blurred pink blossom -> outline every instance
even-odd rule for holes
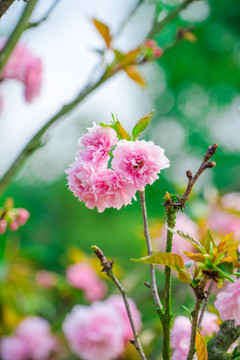
[[[128,340],[134,338],[130,322],[127,313],[124,302],[122,296],[118,295],[111,295],[106,301],[106,303],[110,305],[120,316],[123,322],[124,336],[125,343],[126,342],[130,341]],[[137,332],[141,329],[141,314],[138,310],[134,301],[130,298],[128,298],[129,306],[130,304],[130,309]]]
[[[29,218],[30,214],[26,209],[22,208],[18,208],[18,213],[16,219],[19,225],[21,226],[25,225],[25,224]]]
[[[118,140],[116,132],[112,128],[108,127],[99,126],[94,123],[94,127],[88,128],[88,133],[82,136],[78,141],[78,146],[85,148],[77,152],[77,156],[78,160],[83,161],[87,163],[91,163],[96,169],[102,167],[107,168],[107,164],[110,158],[109,154],[111,147],[117,144]]]
[[[25,98],[27,102],[32,102],[35,97],[39,95],[42,83],[42,62],[40,58],[34,56],[30,50],[24,45],[20,43],[18,43],[7,62],[2,72],[2,80],[11,79],[16,79],[25,84]],[[2,49],[6,41],[3,37],[0,41],[0,49]]]
[[[19,225],[17,221],[15,220],[13,220],[9,223],[8,228],[13,231],[17,231],[19,227]]]
[[[36,274],[36,281],[41,287],[48,288],[52,288],[55,284],[56,286],[57,281],[55,277],[51,272],[44,270],[39,270]]]
[[[1,219],[0,222],[0,235],[4,234],[7,228],[7,221],[5,219]]]
[[[173,352],[172,359],[177,360],[186,360],[190,344],[191,328],[191,324],[189,319],[185,316],[178,316],[174,321],[171,333],[172,337],[172,341],[171,343],[174,350]],[[211,336],[219,330],[219,327],[217,323],[218,317],[214,314],[210,313],[206,311],[203,318],[201,327],[201,331],[200,331],[203,336]],[[193,359],[197,359],[196,354]]]
[[[147,184],[151,184],[157,179],[161,169],[169,167],[169,161],[164,154],[164,150],[158,146],[157,146],[151,141],[145,142],[147,141],[141,140],[132,141],[120,140],[117,145],[113,152],[112,168],[116,171],[128,181],[135,185],[136,190],[144,190],[144,188]]]
[[[219,313],[220,318],[224,321],[227,320],[235,320],[235,326],[240,325],[240,279],[238,279],[233,283],[229,284],[226,288],[225,291],[222,291],[217,295],[216,300],[214,304]]]
[[[58,347],[57,341],[53,335],[51,335],[49,323],[44,319],[40,317],[27,317],[16,327],[15,332],[13,336],[3,338],[1,343],[2,347],[2,356],[3,360],[24,360],[28,359],[35,360],[47,360],[53,352],[57,351]],[[16,358],[13,356],[16,351]]]
[[[198,234],[199,230],[198,225],[191,220],[185,213],[179,212],[176,215],[176,225],[175,230],[180,230],[184,231],[197,238],[198,238]],[[174,234],[173,239],[173,245],[172,252],[180,255],[183,257],[184,261],[189,261],[188,257],[181,252],[183,251],[187,251],[192,252],[194,251],[194,247],[187,241],[183,239],[180,235]],[[166,243],[167,230],[165,226],[164,226],[162,230],[161,234],[159,238],[155,238],[154,240],[158,251],[165,251]]]
[[[226,211],[220,210],[215,210],[210,213],[210,214],[208,218],[209,229],[210,228],[212,232],[215,232],[223,235],[227,235],[232,232],[234,233],[233,237],[240,241],[240,217],[234,214],[232,214]]]
[[[67,279],[70,284],[75,287],[83,290],[87,300],[91,302],[103,299],[107,292],[107,288],[105,282],[98,277],[96,272],[91,266],[91,265],[85,262],[81,262],[73,265],[67,268]]]
[[[121,319],[118,313],[110,306],[105,302],[95,302],[89,306],[82,306],[78,305],[73,308],[71,313],[66,316],[63,325],[63,331],[69,343],[71,350],[83,360],[113,360],[120,356],[124,351],[124,331],[121,325]]]
[[[231,209],[236,211],[240,211],[240,192],[233,192],[225,195],[221,198],[221,202],[222,206],[226,209]]]

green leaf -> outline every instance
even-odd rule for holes
[[[146,128],[149,124],[154,113],[154,111],[151,112],[142,118],[138,120],[132,131],[133,140],[135,140],[143,130],[147,129]]]
[[[210,244],[211,242],[214,246],[215,247],[216,245],[209,229],[207,231],[207,236],[205,241],[203,245],[207,253],[209,253],[210,249]]]
[[[181,305],[184,310],[185,310],[190,321],[191,323],[192,321],[192,319],[191,312],[188,308],[183,305]]]
[[[230,262],[223,262],[219,264],[218,267],[219,268],[223,271],[227,273],[228,274],[233,274],[233,264]]]
[[[205,250],[201,243],[195,238],[191,235],[186,232],[184,232],[180,230],[175,230],[168,227],[167,228],[168,230],[174,234],[178,234],[179,235],[190,243],[197,249],[202,253],[205,253]]]

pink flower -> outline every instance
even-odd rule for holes
[[[120,356],[124,350],[124,341],[123,330],[121,324],[121,319],[116,311],[105,302],[95,302],[89,306],[75,306],[70,314],[67,315],[63,324],[63,331],[69,343],[71,350],[77,355],[84,360],[113,360]]]
[[[158,146],[154,145],[152,141],[147,142],[143,140],[136,140],[135,142],[131,141],[122,140],[118,142],[118,143],[113,153],[112,168],[116,171],[128,181],[135,185],[137,190],[144,190],[144,188],[147,184],[151,184],[157,179],[161,169],[169,167],[169,161],[164,154],[164,150]]]
[[[7,221],[5,219],[1,219],[0,222],[0,235],[4,234],[7,228]]]
[[[110,305],[120,315],[123,322],[124,334],[124,338],[125,342],[128,342],[129,340],[134,338],[130,322],[127,313],[124,302],[121,296],[119,295],[111,295],[106,301],[106,303]],[[130,298],[128,298],[129,306],[130,304],[130,309],[132,314],[133,320],[135,324],[137,332],[141,329],[141,314],[138,310],[134,301]]]
[[[216,300],[214,304],[219,313],[220,318],[224,321],[227,320],[235,320],[235,326],[240,325],[240,279],[236,279],[235,283],[230,284],[227,286],[225,291],[222,291],[217,295]]]
[[[105,282],[98,278],[97,274],[94,270],[89,264],[85,262],[80,262],[82,263],[75,264],[67,268],[67,279],[70,284],[75,287],[83,290],[86,297],[90,302],[102,299],[105,295],[107,291],[107,286],[106,288]]]
[[[227,235],[232,232],[234,233],[234,237],[238,240],[240,239],[240,220],[239,216],[230,213],[226,211],[218,210],[216,210],[211,212],[209,217],[208,220],[209,227],[212,231],[223,235]]]
[[[112,147],[117,144],[118,140],[116,132],[112,128],[108,127],[99,126],[94,123],[94,127],[88,128],[88,133],[82,136],[78,141],[78,146],[85,148],[77,152],[77,156],[78,160],[83,161],[87,163],[91,163],[95,167],[99,168],[102,167],[107,168],[107,165],[110,158],[109,153]]]
[[[173,354],[172,359],[179,360],[186,360],[188,353],[190,344],[191,328],[191,324],[188,318],[184,316],[178,316],[174,321],[171,333],[172,337],[171,345],[174,350]],[[202,322],[201,331],[202,336],[211,336],[219,330],[219,327],[217,323],[218,319],[216,315],[205,311]],[[196,354],[194,359],[197,359]]]
[[[48,323],[45,319],[38,317],[27,317],[19,324],[15,330],[15,334],[9,337],[3,338],[2,343],[2,354],[3,360],[11,360],[9,359],[24,360],[28,359],[35,360],[47,360],[52,352],[57,351],[57,342],[55,338],[51,335],[50,331],[50,327]],[[16,353],[16,358],[12,355]]]
[[[27,221],[30,215],[30,214],[26,209],[22,208],[18,208],[17,211],[18,209],[17,219],[16,219],[19,225],[21,226],[25,225],[25,224]]]
[[[238,211],[240,211],[240,192],[234,192],[224,195],[221,199],[221,203],[225,209],[232,209]]]
[[[8,226],[9,229],[13,231],[17,231],[19,227],[19,225],[17,221],[15,220],[14,220],[10,222]]]
[[[96,206],[95,183],[97,175],[92,165],[88,164],[79,161],[75,161],[70,167],[70,168],[65,171],[68,176],[68,182],[69,188],[73,193],[80,201],[84,201],[88,208],[92,209]]]
[[[27,102],[31,102],[35,97],[39,95],[41,87],[42,81],[42,62],[40,58],[35,57],[32,53],[26,46],[22,44],[18,44],[13,51],[8,61],[3,70],[2,75],[2,80],[9,79],[16,79],[24,83],[25,87],[25,98]],[[0,44],[0,48],[3,48],[6,40],[1,38]]]
[[[175,229],[184,231],[197,238],[198,238],[198,235],[199,229],[196,223],[195,223],[184,213],[178,212],[176,215],[176,225]],[[181,252],[184,251],[194,252],[194,247],[187,241],[183,239],[180,235],[174,234],[173,239],[173,245],[172,252],[181,255],[186,262],[190,260],[189,259],[188,257]],[[165,251],[166,243],[167,230],[166,227],[163,227],[161,234],[159,238],[155,238],[155,242],[157,247],[159,251]]]
[[[51,288],[56,285],[57,281],[55,277],[51,272],[44,270],[39,270],[36,275],[36,281],[38,284],[39,285],[44,288]]]
[[[108,169],[104,170],[102,169],[96,172],[93,166],[80,161],[75,161],[66,172],[68,175],[68,180],[69,188],[80,201],[84,201],[88,208],[92,209],[96,206],[99,212],[103,212],[107,208],[111,207],[119,209],[124,205],[130,204],[133,198],[135,198],[136,188],[130,183],[124,180],[118,173]]]
[[[136,189],[134,185],[128,182],[121,177],[119,173],[110,169],[106,169],[99,173],[96,180],[96,186],[95,188],[97,201],[96,204],[99,212],[103,211],[107,208],[113,207],[119,210],[123,205],[125,206],[131,204],[132,198],[136,199],[135,197]]]

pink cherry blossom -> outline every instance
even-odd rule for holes
[[[144,190],[144,188],[147,184],[151,184],[157,179],[161,169],[169,167],[169,161],[164,154],[164,150],[158,146],[154,145],[152,141],[147,142],[143,140],[136,140],[135,142],[131,141],[122,140],[118,142],[118,143],[113,153],[112,168],[116,171],[128,181],[135,185],[137,190]]]
[[[71,350],[83,360],[113,360],[120,356],[124,351],[124,336],[123,329],[121,325],[121,319],[116,311],[105,302],[95,302],[89,306],[83,306],[79,305],[74,307],[71,313],[66,316],[63,325],[63,331],[69,343]]]
[[[81,262],[73,265],[67,268],[67,279],[70,284],[75,287],[83,290],[86,297],[90,302],[103,299],[107,292],[107,288],[105,282],[98,277],[97,274],[91,266],[91,265],[85,262]]]
[[[134,338],[130,322],[127,313],[124,302],[122,296],[118,295],[111,295],[106,301],[107,304],[114,308],[116,312],[118,312],[121,317],[122,321],[123,321],[124,335],[125,342],[128,342],[129,340]],[[137,332],[141,329],[141,314],[138,310],[134,301],[130,298],[128,298],[128,300],[131,312],[133,319]]]
[[[48,360],[51,353],[57,351],[58,345],[56,339],[51,335],[49,323],[44,319],[40,317],[27,317],[18,325],[13,336],[3,338],[2,343],[2,353],[3,360],[14,360],[12,359],[23,360],[29,359],[34,360]],[[16,351],[16,357],[9,358],[14,354]]]
[[[53,273],[50,272],[45,270],[39,270],[36,274],[36,281],[39,286],[45,288],[51,288],[56,285],[57,281],[57,280]]]
[[[95,193],[95,183],[97,175],[92,165],[78,161],[76,161],[71,165],[69,169],[65,170],[67,175],[69,188],[73,193],[80,201],[84,201],[88,208],[93,209],[96,205],[96,201],[97,201]]]
[[[235,326],[240,325],[240,279],[236,279],[235,283],[230,284],[226,287],[225,291],[222,291],[217,295],[216,300],[214,304],[219,313],[220,318],[224,321],[227,320],[235,320]]]
[[[19,227],[19,225],[17,221],[15,220],[14,220],[10,222],[8,226],[8,228],[12,231],[17,231]]]
[[[100,168],[101,167],[107,168],[107,165],[110,158],[109,153],[112,147],[117,144],[118,140],[115,130],[109,127],[105,127],[94,124],[94,126],[88,129],[88,133],[82,136],[78,141],[78,146],[85,148],[77,152],[77,159],[87,163],[91,163],[94,167]]]
[[[7,221],[5,219],[1,219],[0,222],[0,235],[4,234],[7,228]]]
[[[4,337],[1,341],[1,355],[3,360],[24,360],[28,359],[29,353],[28,348],[24,340],[16,336],[10,336],[8,337]]]
[[[240,220],[239,216],[223,210],[215,210],[210,213],[210,214],[208,218],[209,229],[210,228],[212,232],[214,232],[218,233],[222,235],[227,235],[232,232],[234,233],[233,236],[238,240],[240,240]]]
[[[198,235],[199,229],[196,223],[195,223],[184,213],[178,212],[176,215],[176,224],[175,229],[184,231],[197,238],[198,238]],[[183,239],[180,235],[174,234],[173,239],[173,245],[172,252],[181,255],[186,262],[190,260],[189,259],[188,257],[181,252],[184,251],[194,252],[194,247],[187,241]],[[167,230],[165,226],[164,226],[162,230],[159,238],[155,238],[154,240],[158,251],[165,251]]]
[[[16,79],[25,84],[25,98],[27,102],[32,102],[35,97],[39,95],[41,87],[42,81],[42,62],[40,58],[34,56],[30,50],[23,44],[19,43],[15,48],[12,53],[9,59],[2,72],[2,80],[11,79]],[[0,50],[4,45],[6,40],[1,38],[0,45]]]
[[[26,209],[22,208],[18,208],[17,210],[18,210],[17,218],[16,219],[19,225],[21,226],[25,225],[25,224],[27,221],[30,215],[30,214]]]
[[[174,321],[171,333],[172,337],[171,345],[174,350],[173,352],[172,359],[177,360],[186,360],[190,344],[191,328],[191,324],[189,320],[186,316],[178,316]],[[201,331],[202,336],[211,336],[219,330],[219,327],[217,323],[218,319],[216,315],[205,311],[202,322]],[[194,359],[197,359],[196,354]]]
[[[107,208],[113,207],[119,210],[123,206],[127,206],[125,205],[131,204],[132,199],[136,199],[135,197],[136,189],[134,185],[128,182],[116,171],[111,170],[110,168],[99,173],[96,180],[96,184],[95,188],[97,199],[96,205],[99,212],[103,211]]]

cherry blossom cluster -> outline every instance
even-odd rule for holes
[[[95,302],[89,306],[78,305],[73,308],[70,314],[67,315],[63,325],[63,331],[69,343],[71,350],[83,360],[112,360],[118,358],[123,354],[129,339],[134,338],[122,297],[119,295],[113,295],[103,302]],[[137,331],[139,331],[141,327],[141,316],[133,300],[128,298],[130,308]]]
[[[8,205],[6,205],[2,208],[0,208],[0,235],[4,234],[5,233],[7,228],[10,230],[14,231],[18,230],[19,227],[24,225],[27,221],[30,215],[28,211],[26,209],[22,208],[15,208],[12,206],[8,207]],[[9,203],[7,199],[6,204]]]
[[[107,208],[114,208],[118,209],[131,203],[132,199],[135,199],[136,191],[143,190],[147,184],[151,184],[157,179],[161,169],[169,167],[169,161],[164,154],[164,150],[160,147],[155,145],[152,141],[137,140],[133,141],[124,139],[119,140],[116,132],[112,127],[95,125],[88,129],[88,133],[82,136],[77,143],[80,149],[76,154],[76,159],[67,171],[69,188],[79,200],[85,202],[86,206],[91,209],[97,207],[98,211],[102,212]],[[112,156],[111,167],[108,167],[110,157],[110,153]]]
[[[156,59],[160,58],[163,54],[163,52],[162,48],[158,47],[157,42],[151,39],[148,39],[144,41],[143,46],[144,50],[146,53],[146,57]]]
[[[7,62],[1,74],[0,81],[11,79],[15,79],[23,83],[25,87],[24,95],[27,102],[31,103],[35,97],[39,95],[42,83],[42,60],[34,55],[24,44],[18,43]],[[6,40],[5,38],[0,38],[0,50],[4,47]],[[3,101],[1,97],[0,102],[0,111],[3,105]]]
[[[1,354],[2,360],[25,360],[29,359],[34,360],[45,360],[49,359],[51,354],[58,351],[59,346],[56,338],[51,334],[50,329],[49,323],[44,319],[40,317],[27,317],[17,326],[13,335],[6,337],[2,338],[1,343]]]

